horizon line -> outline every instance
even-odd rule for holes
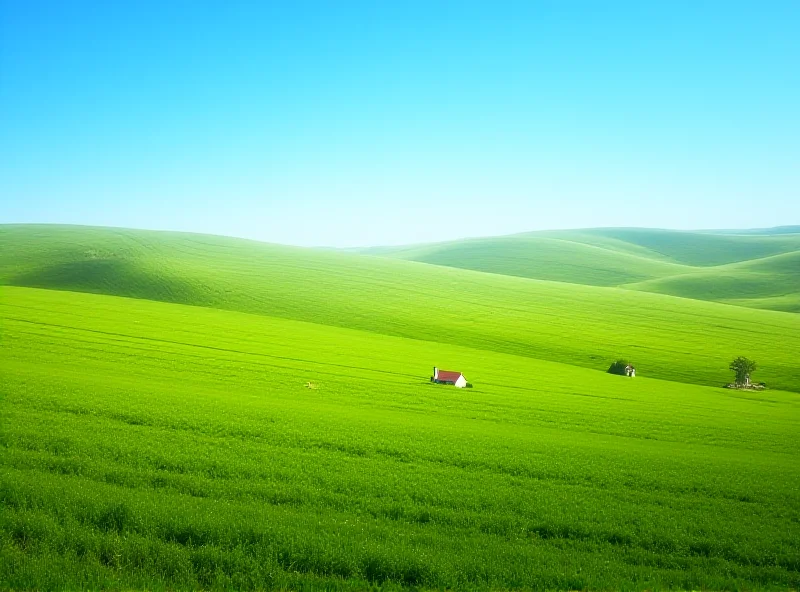
[[[760,233],[767,235],[771,231],[782,231],[770,235],[775,236],[800,234],[800,224],[788,224],[770,227],[683,229],[656,227],[618,226],[606,226],[575,228],[550,228],[495,235],[475,235],[437,241],[426,241],[414,243],[388,244],[378,244],[363,246],[341,247],[326,245],[316,245],[312,246],[278,242],[232,234],[223,234],[199,231],[125,226],[66,223],[26,222],[0,222],[0,227],[15,226],[46,227],[63,227],[97,229],[106,229],[195,235],[234,239],[296,248],[344,251],[358,251],[385,248],[403,248],[454,243],[458,242],[476,240],[520,237],[542,233],[559,232],[582,232],[620,230],[633,230],[657,232],[668,232],[688,234],[747,234],[756,236]]]

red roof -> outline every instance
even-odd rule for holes
[[[437,380],[445,382],[455,382],[463,375],[459,372],[439,370]]]

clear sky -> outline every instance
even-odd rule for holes
[[[800,1],[734,1],[460,1],[268,2],[0,0],[0,222],[52,222],[211,232],[291,244],[345,246],[408,243],[544,229],[613,226],[684,228],[744,228],[800,223]]]

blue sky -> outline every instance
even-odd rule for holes
[[[544,229],[613,226],[685,228],[740,228],[800,224],[800,1],[553,2],[377,2],[100,2],[0,0],[0,222],[52,222],[211,232],[291,244],[345,246],[409,243]]]

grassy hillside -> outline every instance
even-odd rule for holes
[[[448,589],[797,589],[800,585],[800,443],[800,398],[775,389],[755,395],[643,378],[632,380],[582,368],[491,351],[492,338],[475,339],[478,347],[429,342],[267,316],[96,295],[5,286],[0,289],[0,505],[0,586],[15,589],[300,589],[359,589],[377,585]],[[173,240],[187,255],[221,266],[220,250],[252,249],[253,245],[223,241],[188,249],[198,237],[131,234],[97,245],[94,252],[108,255],[118,240],[137,254],[125,269],[147,270],[131,276],[147,284],[155,271],[165,287],[170,265],[157,250]],[[644,302],[680,304],[692,311],[710,349],[730,331],[728,312],[789,321],[794,316],[619,291]],[[476,388],[460,390],[430,384],[427,379],[433,364],[464,371]],[[795,326],[773,342],[773,355],[794,361]],[[209,273],[173,292],[183,297],[221,279]],[[291,277],[288,252],[266,248],[276,266]],[[692,333],[676,333],[675,351],[692,347]],[[280,275],[265,275],[257,289],[269,295]],[[547,288],[551,285],[489,275],[490,280]],[[409,289],[405,300],[408,309],[429,306]],[[303,277],[323,263],[350,259],[308,259]],[[34,251],[15,272],[33,273]],[[306,314],[324,322],[331,309]],[[397,270],[429,267],[401,262]],[[448,279],[474,276],[454,269]],[[491,326],[493,316],[470,320]],[[586,288],[586,294],[618,293]]]
[[[693,268],[615,249],[609,245],[601,246],[584,244],[565,239],[534,236],[513,236],[481,239],[471,239],[447,243],[395,249],[367,249],[362,252],[432,264],[521,277],[600,286],[614,286],[673,275],[690,272]]]
[[[785,296],[749,298],[751,299],[726,299],[721,301],[732,305],[763,309],[796,313],[800,313],[800,294],[793,294]]]
[[[745,262],[710,268],[705,270],[631,284],[624,287],[698,299],[712,300],[758,306],[759,300],[763,300],[764,308],[771,308],[793,312],[800,312],[798,301],[800,297],[800,250]]]
[[[487,350],[603,370],[619,356],[634,360],[641,375],[699,384],[718,385],[729,380],[728,361],[740,354],[756,359],[763,369],[758,376],[773,387],[800,392],[800,316],[675,298],[658,294],[546,282],[397,260],[270,245],[248,241],[198,235],[70,227],[0,227],[0,282],[11,285],[110,294],[263,314],[276,317]]]
[[[565,231],[564,236],[568,236],[577,241],[593,244],[610,239],[627,243],[647,250],[676,263],[700,267],[716,266],[756,259],[800,250],[800,233],[764,234],[729,234],[648,229],[591,229],[578,231]],[[560,232],[546,234],[561,234]]]
[[[598,286],[614,286],[704,300],[792,312],[800,312],[796,303],[800,293],[800,233],[793,233],[795,226],[767,231],[753,231],[743,234],[668,231],[641,229],[607,229],[541,232],[485,239],[470,239],[421,246],[369,249],[359,251],[367,254],[506,275]]]
[[[795,235],[800,234],[800,225],[786,225],[769,228],[753,229],[716,230],[705,230],[704,233],[709,234],[719,234],[739,236],[746,235],[759,235],[763,236],[776,235]]]

